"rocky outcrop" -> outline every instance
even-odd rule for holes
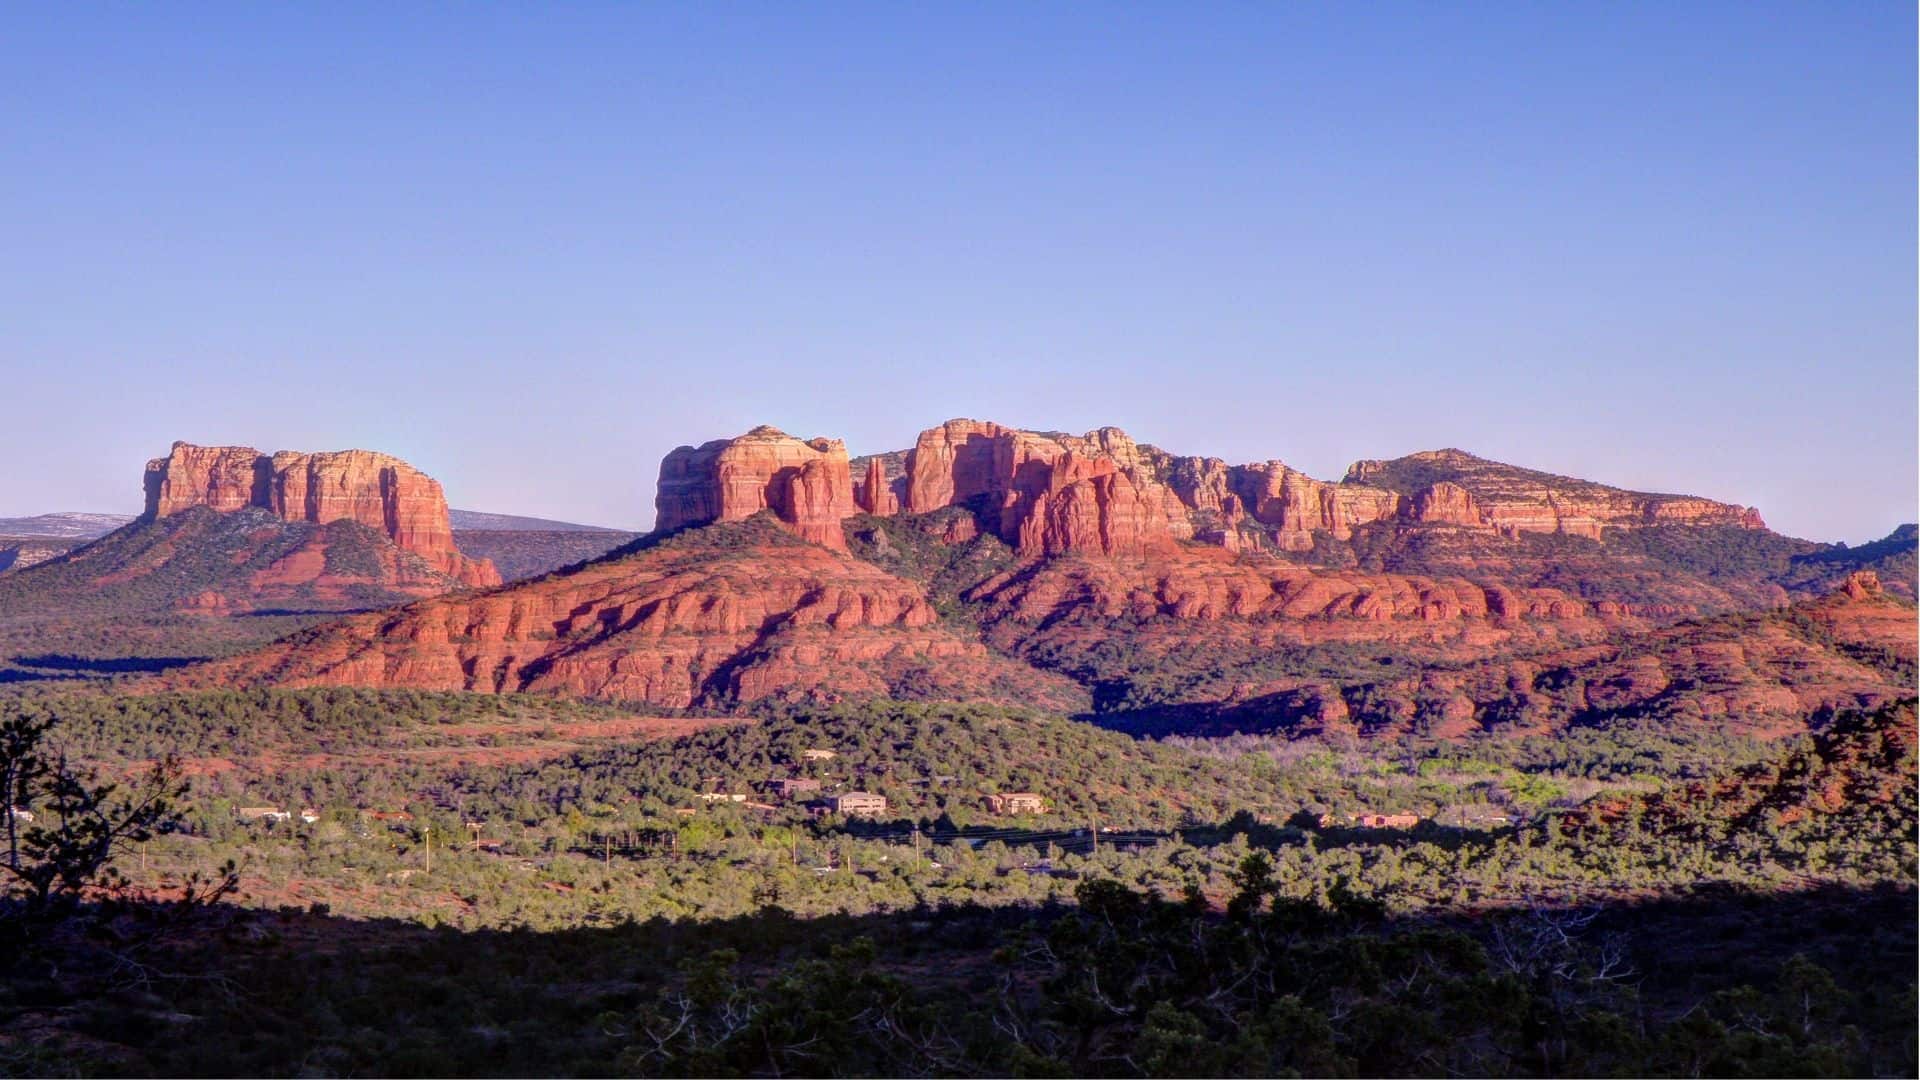
[[[1688,727],[1772,738],[1804,732],[1822,709],[1872,707],[1912,694],[1908,672],[1916,658],[1913,605],[1875,590],[1873,581],[1855,577],[1829,596],[1772,613],[1740,612],[1665,626],[1624,604],[1587,601],[1557,589],[1501,585],[1455,577],[1326,570],[1190,547],[1160,559],[1059,560],[996,575],[967,593],[991,644],[1109,690],[1113,705],[1133,705],[1137,715],[1112,715],[1108,723],[1145,733],[1225,734],[1242,731],[1370,737],[1511,737],[1549,735],[1570,725],[1657,719]]]
[[[1512,537],[1525,532],[1552,532],[1599,539],[1604,529],[1678,524],[1762,526],[1756,511],[1699,498],[1638,493],[1488,462],[1452,449],[1355,464],[1339,484],[1318,480],[1275,460],[1234,466],[1216,458],[1179,456],[1136,442],[1119,428],[1105,427],[1081,435],[1023,430],[988,421],[955,419],[921,433],[912,450],[861,458],[858,483],[841,480],[849,470],[841,443],[822,439],[804,442],[764,426],[737,439],[679,448],[663,462],[657,506],[662,529],[739,519],[769,508],[797,534],[843,551],[839,521],[856,510],[881,517],[962,507],[975,513],[980,526],[1031,559],[1065,554],[1138,555],[1191,538],[1236,551],[1270,548],[1296,552],[1312,551],[1319,535],[1344,542],[1366,527],[1465,529]]]
[[[1318,481],[1277,461],[1231,468],[1230,479],[1254,520],[1274,527],[1274,538],[1281,549],[1299,551],[1312,549],[1314,532],[1324,532],[1339,540],[1348,539],[1357,527],[1394,517],[1402,508],[1403,500],[1393,492],[1361,485],[1337,485]]]
[[[1762,529],[1766,527],[1757,510],[1690,496],[1636,492],[1490,461],[1453,448],[1419,453],[1392,460],[1364,460],[1351,466],[1343,483],[1387,488],[1411,497],[1445,483],[1467,493],[1475,507],[1477,523],[1512,536],[1524,532],[1555,533],[1599,539],[1606,528],[1628,529],[1664,525],[1715,525]]]
[[[78,539],[43,537],[22,537],[0,536],[0,573],[17,572],[56,558],[86,542]]]
[[[668,454],[661,464],[656,500],[656,530],[671,531],[718,522],[741,521],[763,511],[771,511],[779,521],[800,537],[840,552],[848,548],[841,521],[857,511],[847,453],[842,441],[821,438],[805,442],[769,426],[758,427],[738,438],[711,441],[699,447],[682,446]]]
[[[402,609],[347,619],[241,657],[195,668],[170,681],[175,685],[341,685],[500,692],[545,692],[677,707],[730,705],[772,697],[818,700],[865,694],[1013,700],[1065,709],[1084,706],[1084,697],[1068,682],[990,653],[979,641],[944,624],[921,586],[822,545],[806,544],[760,520],[653,544],[644,550],[486,593],[440,597]]]
[[[1442,524],[1469,527],[1479,527],[1488,523],[1470,492],[1454,483],[1442,481],[1426,487],[1413,497],[1410,516],[1416,521],[1427,524]]]
[[[1147,454],[1118,428],[1103,428],[1082,436],[1030,432],[981,421],[955,420],[921,434],[906,462],[909,513],[926,513],[953,505],[976,508],[987,528],[1028,558],[1071,553],[1137,554],[1193,536],[1193,525],[1177,494],[1159,479]]]
[[[150,460],[145,467],[144,484],[146,501],[144,516],[153,519],[165,518],[193,506],[204,506],[219,512],[229,512],[251,506],[268,508],[272,477],[271,458],[249,447],[200,447],[176,440],[167,457]]]
[[[883,461],[878,455],[868,459],[863,479],[856,485],[854,497],[857,505],[864,512],[875,516],[888,517],[898,513],[900,509],[899,499],[894,491]]]
[[[167,456],[149,461],[145,469],[145,519],[157,521],[199,506],[226,513],[251,507],[266,510],[284,521],[320,525],[352,521],[386,534],[398,547],[423,559],[431,568],[466,586],[498,585],[501,578],[490,563],[464,556],[454,544],[444,494],[439,483],[405,462],[386,454],[360,450],[314,453],[282,451],[269,456],[247,447],[202,447],[176,441]]]
[[[1327,640],[1433,640],[1486,629],[1502,632],[1501,641],[1517,630],[1530,635],[1542,629],[1530,623],[1570,624],[1547,630],[1549,637],[1570,629],[1580,635],[1600,633],[1632,615],[1619,604],[1604,609],[1554,589],[1508,587],[1464,579],[1322,570],[1277,560],[1248,560],[1200,547],[1176,548],[1147,558],[1055,564],[1006,572],[980,583],[967,594],[991,626],[1009,622],[1030,627],[1083,626],[1098,620],[1197,622],[1252,620],[1287,625],[1290,639],[1301,644]]]
[[[1050,462],[1048,486],[1034,494],[1018,522],[1017,550],[1023,554],[1050,556],[1077,552],[1109,556],[1140,555],[1172,544],[1178,504],[1169,490],[1150,481],[1139,481],[1108,459],[1079,457],[1071,452]]]

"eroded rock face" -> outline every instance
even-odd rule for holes
[[[1069,553],[1139,555],[1179,540],[1198,539],[1238,551],[1252,542],[1238,526],[1247,519],[1261,524],[1277,546],[1289,550],[1309,550],[1317,531],[1344,540],[1359,526],[1410,514],[1412,503],[1397,492],[1368,485],[1323,483],[1275,461],[1233,467],[1218,458],[1176,456],[1139,444],[1118,428],[1104,428],[1079,436],[1024,431],[989,422],[961,419],[923,432],[907,459],[907,512],[923,513],[954,505],[979,506],[990,529],[1029,558]]]
[[[1314,532],[1324,532],[1340,540],[1348,539],[1356,527],[1395,517],[1403,509],[1403,500],[1394,492],[1362,485],[1331,484],[1314,479],[1277,461],[1230,468],[1229,477],[1254,520],[1276,527],[1276,539],[1283,550],[1311,550]]]
[[[838,521],[856,510],[880,516],[964,507],[978,514],[980,525],[1031,559],[1065,554],[1140,555],[1190,538],[1236,550],[1311,551],[1319,534],[1343,542],[1368,525],[1437,526],[1513,536],[1526,532],[1554,532],[1598,539],[1605,529],[1675,524],[1763,526],[1754,510],[1692,497],[1638,493],[1485,461],[1452,449],[1355,464],[1341,483],[1323,482],[1275,460],[1234,466],[1216,458],[1179,456],[1137,443],[1119,428],[1106,427],[1081,435],[1028,431],[982,420],[956,419],[920,433],[913,450],[864,458],[860,483],[842,482],[847,466],[842,444],[828,440],[800,441],[768,427],[735,439],[676,449],[662,465],[658,520],[663,529],[737,519],[770,508],[795,532],[838,550],[845,548]]]
[[[272,476],[271,458],[249,447],[200,447],[176,440],[167,457],[149,460],[144,471],[145,516],[156,519],[166,517],[192,506],[205,506],[224,513],[250,506],[268,507]]]
[[[1025,669],[944,625],[921,587],[848,555],[800,542],[752,521],[719,535],[698,534],[572,571],[483,593],[440,597],[401,609],[351,618],[250,654],[191,669],[170,685],[343,685],[501,692],[545,692],[673,706],[730,705],[779,695],[829,700],[842,695],[906,693],[911,686],[943,696],[994,698],[984,687],[1004,686],[1021,700],[1070,709],[1085,698],[1064,679]]]
[[[1454,483],[1441,481],[1426,488],[1413,497],[1411,515],[1417,521],[1430,524],[1444,524],[1468,527],[1479,527],[1488,523],[1469,491]]]
[[[857,511],[847,451],[841,441],[821,438],[805,442],[764,425],[736,438],[712,441],[699,447],[683,446],[669,453],[662,463],[656,499],[656,530],[670,531],[718,522],[740,521],[768,509],[793,532],[810,541],[841,552],[847,547],[841,520]]]
[[[900,509],[899,499],[893,490],[882,460],[876,457],[869,459],[863,480],[856,486],[855,501],[861,510],[874,516],[887,517],[898,513]]]
[[[158,520],[199,505],[224,513],[251,507],[267,510],[284,521],[324,525],[339,521],[356,522],[386,534],[398,547],[421,557],[430,567],[467,586],[499,585],[500,577],[489,562],[465,557],[454,544],[441,484],[404,462],[387,454],[361,450],[314,453],[282,451],[269,456],[247,447],[202,447],[176,441],[167,456],[149,461],[145,469],[146,519]]]
[[[1410,495],[1445,483],[1468,494],[1483,524],[1513,536],[1521,532],[1559,533],[1598,539],[1606,528],[1636,528],[1660,525],[1730,525],[1763,530],[1765,523],[1756,509],[1689,496],[1635,492],[1486,460],[1456,449],[1422,452],[1393,460],[1364,460],[1351,465],[1344,483],[1384,487]]]
[[[973,420],[955,420],[922,433],[906,462],[909,513],[925,513],[951,506],[977,506],[987,527],[1026,557],[1072,553],[1139,554],[1194,535],[1184,503],[1157,475],[1143,450],[1118,428],[1103,428],[1083,436],[1036,433]]]

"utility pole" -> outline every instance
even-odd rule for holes
[[[423,825],[422,831],[425,848],[425,872],[431,874],[431,834],[430,825]]]
[[[611,854],[611,833],[609,832],[605,837],[605,853],[603,861],[610,866]]]
[[[1090,834],[1092,838],[1092,853],[1096,858],[1099,853],[1099,829],[1097,816],[1090,819]]]
[[[919,826],[915,824],[913,831],[914,861],[916,869],[920,866],[920,844],[921,834]]]

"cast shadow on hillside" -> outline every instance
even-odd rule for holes
[[[1206,702],[1157,705],[1126,709],[1107,709],[1076,715],[1074,719],[1138,739],[1157,739],[1176,735],[1196,737],[1224,737],[1236,735],[1286,735],[1310,718],[1304,710],[1290,707],[1282,694],[1235,705]],[[1101,698],[1100,689],[1095,688],[1096,703]]]
[[[0,1007],[0,1067],[7,1071],[162,1074],[603,1075],[619,1072],[895,1074],[916,1062],[1003,1075],[1020,1065],[1009,1032],[1041,1045],[1044,1018],[1149,1036],[1144,1000],[1112,1014],[1080,1014],[1068,989],[1088,958],[1068,962],[1064,950],[1104,939],[1123,968],[1195,936],[1181,925],[1226,927],[1222,915],[1176,902],[1144,909],[1095,890],[1092,910],[1066,905],[934,908],[801,918],[773,906],[729,920],[664,919],[560,930],[432,928],[408,921],[334,917],[322,907],[261,911],[222,906],[183,917],[165,905],[92,910],[40,949],[9,949]],[[1430,1070],[1431,1061],[1373,1024],[1395,1014],[1435,1039],[1509,1031],[1518,1042],[1498,1070],[1520,1076],[1543,1071],[1524,1056],[1532,1041],[1596,1037],[1581,1024],[1627,1022],[1600,1041],[1651,1073],[1685,1069],[1671,1054],[1676,1038],[1707,1072],[1756,1073],[1778,1069],[1913,1074],[1915,925],[1912,887],[1830,888],[1766,895],[1727,889],[1604,907],[1467,912],[1292,924],[1283,956],[1335,958],[1365,939],[1349,992],[1373,1000],[1326,1034],[1364,1068],[1392,1075]],[[1832,1029],[1849,1059],[1769,1057],[1754,1046],[1755,1033],[1706,1023],[1713,1015],[1754,1016],[1785,987],[1804,996],[1806,1023]],[[1460,986],[1488,996],[1484,1007],[1429,1015],[1416,989],[1448,975],[1431,969],[1401,986],[1378,981],[1396,946],[1457,966]],[[1564,964],[1590,952],[1624,980],[1626,1017],[1569,1012]],[[714,1058],[659,1039],[677,1017],[701,1025],[701,1039],[750,1032]],[[1053,1063],[1080,1072],[1134,1072],[1127,1062],[1066,1057]],[[1557,951],[1540,966],[1517,954],[1544,942]],[[1166,989],[1168,1007],[1201,1008],[1179,990]],[[940,1032],[940,1045],[915,1046],[908,1031]]]

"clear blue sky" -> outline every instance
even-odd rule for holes
[[[762,424],[846,438],[854,453],[907,446],[919,429],[959,415],[1072,431],[1110,423],[1174,451],[1280,460],[1328,478],[1356,459],[1451,445],[1538,468],[1758,505],[1783,532],[1860,542],[1916,517],[1915,12],[1889,3],[653,5],[42,5],[9,7],[0,31],[0,513],[138,509],[140,464],[175,440],[308,449],[366,446],[400,454],[444,480],[455,506],[643,527],[663,452]]]

